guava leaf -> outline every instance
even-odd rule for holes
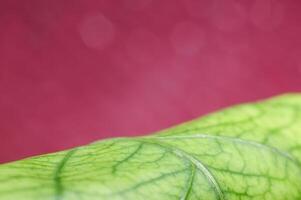
[[[301,200],[301,94],[287,94],[263,101],[236,106],[154,134],[150,136],[127,138],[118,138],[101,141],[69,150],[30,158],[6,164],[0,165],[0,200],[98,200],[102,199],[119,200],[179,200],[256,200]]]

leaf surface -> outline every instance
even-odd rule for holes
[[[235,106],[148,136],[131,138],[118,138],[100,141],[92,144],[56,153],[38,156],[6,164],[0,165],[0,200],[97,200],[101,199],[120,200],[126,199],[175,200],[256,200],[301,200],[301,95],[291,94],[277,97],[263,101]]]

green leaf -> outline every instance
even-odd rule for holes
[[[120,200],[126,199],[171,200],[247,200],[251,199],[266,200],[301,200],[301,95],[295,94],[281,96],[264,101],[236,106],[154,134],[150,136],[130,138],[119,138],[100,141],[89,145],[61,152],[34,157],[6,164],[0,165],[0,200],[97,200],[101,199]]]

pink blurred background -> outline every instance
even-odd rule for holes
[[[146,134],[233,104],[254,100],[289,91],[301,91],[301,1],[295,0],[115,0],[1,0],[0,8],[0,163],[42,153],[50,152],[88,143],[95,140],[110,137]]]

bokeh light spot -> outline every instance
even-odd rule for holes
[[[79,26],[79,31],[82,39],[85,44],[89,47],[99,49],[101,50],[108,46],[113,40],[115,35],[115,29],[113,24],[110,20],[100,13],[96,13],[98,14],[89,15],[85,17],[82,21]]]

